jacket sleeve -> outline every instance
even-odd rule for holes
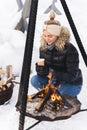
[[[69,47],[69,48],[67,52],[66,59],[66,71],[64,72],[57,72],[57,77],[60,81],[62,83],[67,83],[71,82],[71,83],[76,80],[77,76],[78,78],[79,70],[78,72],[79,68],[78,69],[79,65],[79,56],[77,51],[75,47],[73,46]]]

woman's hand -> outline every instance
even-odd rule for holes
[[[49,69],[45,64],[44,66],[38,65],[36,62],[36,71],[38,75],[44,76],[48,75],[49,71]]]

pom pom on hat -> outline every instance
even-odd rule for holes
[[[61,31],[61,25],[59,21],[55,20],[53,19],[55,19],[55,15],[54,11],[51,11],[49,16],[50,20],[45,21],[43,26],[43,30],[47,30],[50,34],[54,35],[59,36]]]
[[[49,18],[50,16],[50,20],[54,20],[55,18],[55,14],[53,10],[50,12]]]

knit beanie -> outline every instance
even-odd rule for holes
[[[49,18],[51,19],[46,21],[45,21],[43,26],[43,30],[47,30],[50,34],[57,36],[59,36],[61,31],[61,25],[59,21],[55,20],[55,15],[54,11],[51,11],[50,14]]]

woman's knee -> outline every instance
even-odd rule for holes
[[[31,84],[34,86],[38,86],[37,81],[38,83],[38,79],[37,75],[36,75],[32,77],[31,80]]]
[[[80,85],[73,85],[66,84],[62,85],[62,86],[59,90],[59,91],[61,94],[65,94],[73,97],[78,95],[80,93],[82,86]]]
[[[48,78],[44,76],[42,76],[36,75],[31,78],[31,83],[34,87],[38,89],[38,88],[42,88],[44,86],[48,83]]]

